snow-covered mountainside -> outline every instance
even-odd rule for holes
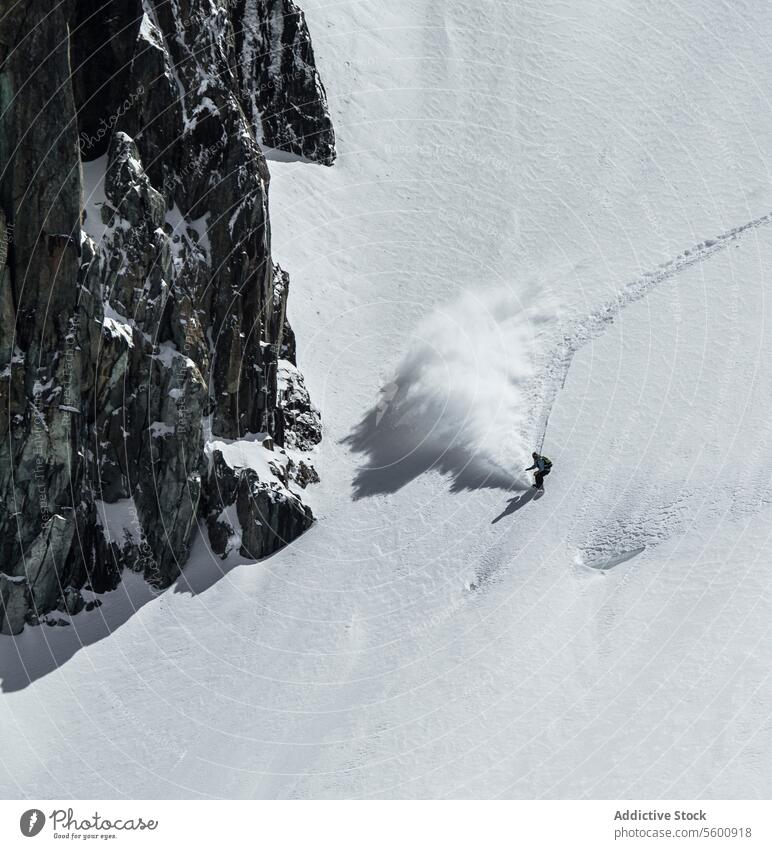
[[[299,491],[313,478],[305,452],[320,440],[319,419],[296,369],[292,395],[278,389],[279,370],[294,369],[294,337],[285,319],[289,277],[272,259],[268,202],[269,173],[261,144],[299,158],[332,164],[335,140],[303,15],[291,0],[81,3],[57,5],[21,0],[2,10],[0,86],[0,198],[4,246],[0,332],[0,633],[17,634],[28,624],[67,622],[49,612],[78,613],[86,603],[82,592],[114,590],[125,568],[140,572],[155,588],[169,587],[184,566],[199,525],[206,527],[213,551],[224,556],[235,546],[246,557],[265,557],[307,529],[314,520]],[[244,463],[229,462],[235,440],[256,446]]]
[[[270,153],[273,249],[294,277],[288,315],[300,341],[306,383],[325,420],[325,440],[307,452],[322,481],[303,493],[318,522],[290,546],[256,564],[232,549],[223,561],[199,533],[186,568],[169,592],[157,595],[134,573],[66,628],[32,628],[0,643],[1,789],[6,795],[98,797],[769,797],[772,792],[770,535],[772,530],[771,308],[766,289],[772,261],[772,60],[772,10],[757,4],[598,3],[344,0],[335,4],[304,4],[338,137],[335,168],[316,168],[290,153]],[[524,468],[538,446],[555,462],[543,496],[533,499]],[[211,448],[228,457],[255,449],[224,438]],[[291,394],[296,372],[289,368],[279,378]]]

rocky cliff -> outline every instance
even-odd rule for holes
[[[176,579],[188,556],[194,534],[205,533],[213,550],[223,556],[235,547],[248,557],[265,557],[304,531],[314,519],[299,495],[316,477],[307,454],[321,438],[320,423],[295,362],[295,339],[285,317],[290,278],[271,257],[267,147],[329,166],[335,157],[334,136],[304,17],[292,0],[81,0],[67,4],[42,0],[1,0],[0,16],[0,631],[13,634],[57,609],[72,615],[83,606],[82,589],[102,592],[115,587],[128,567],[162,589]]]

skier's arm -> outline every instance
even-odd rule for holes
[[[537,468],[537,467],[535,464],[531,466],[526,468],[525,470],[528,471],[533,470]]]

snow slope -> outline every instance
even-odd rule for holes
[[[772,530],[771,306],[765,292],[772,265],[770,157],[772,10],[750,3],[467,2],[463,0],[348,1],[305,6],[340,140],[338,163],[330,170],[289,161],[270,163],[274,252],[293,277],[290,313],[307,382],[327,428],[315,462],[323,481],[309,496],[319,523],[291,547],[259,564],[212,559],[200,540],[184,579],[162,596],[128,582],[66,628],[37,628],[2,643],[0,793],[11,796],[424,797],[768,797],[772,792],[770,537]],[[544,496],[532,500],[521,469],[540,439],[555,465]]]

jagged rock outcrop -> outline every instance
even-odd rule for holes
[[[239,76],[243,96],[254,122],[261,124],[264,143],[268,146],[290,152],[329,165],[335,160],[335,138],[327,107],[326,94],[315,64],[313,49],[303,13],[292,0],[238,0],[245,26],[236,32]],[[257,15],[252,11],[261,5],[266,11]]]
[[[139,0],[56,4],[27,0],[12,6],[0,21],[0,509],[0,631],[11,633],[55,608],[71,615],[83,608],[82,587],[101,592],[115,587],[124,568],[140,571],[159,588],[172,583],[185,563],[200,520],[220,555],[232,549],[232,538],[245,556],[264,557],[306,530],[314,519],[297,492],[317,478],[305,454],[321,439],[320,422],[295,364],[295,337],[285,317],[290,278],[272,260],[268,203],[269,173],[261,143],[325,164],[334,160],[334,136],[303,15],[291,0]]]
[[[207,523],[212,550],[223,557],[236,547],[246,557],[261,558],[272,554],[311,526],[313,519],[311,511],[297,496],[288,490],[286,472],[278,468],[277,480],[266,474],[261,475],[253,468],[235,466],[226,459],[222,451],[215,449],[211,455],[207,491],[210,497],[207,515]],[[286,471],[286,455],[282,460]]]

